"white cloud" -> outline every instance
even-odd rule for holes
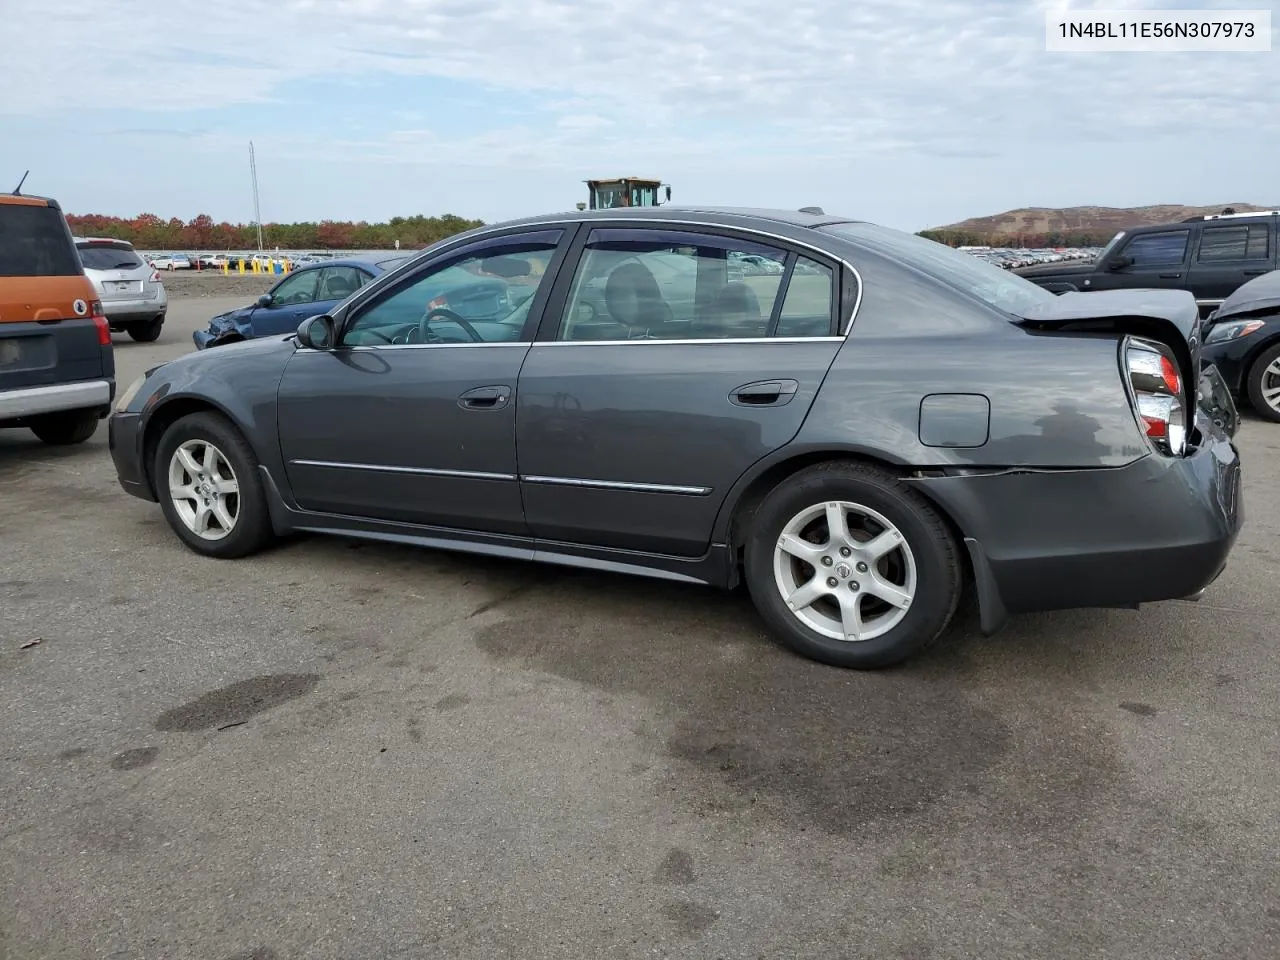
[[[219,132],[189,136],[189,150],[240,151],[249,135],[290,161],[316,158],[397,164],[420,162],[597,170],[612,168],[705,171],[728,165],[746,176],[772,169],[774,179],[811,170],[894,157],[914,162],[925,156],[969,163],[1021,151],[1051,166],[1054,153],[1090,145],[1141,144],[1180,137],[1204,141],[1247,134],[1275,144],[1280,125],[1274,54],[1125,54],[1049,55],[1044,48],[1044,10],[1064,6],[1059,0],[739,0],[730,3],[682,0],[305,0],[231,0],[157,5],[149,0],[1,0],[7,37],[40,36],[40,43],[8,45],[0,62],[0,142],[8,115],[57,122],[58,111],[75,111],[107,126],[116,110],[154,110],[145,128],[205,126],[177,113],[214,105],[289,105],[316,81],[435,77],[475,84],[522,104],[532,94],[541,108],[526,115],[474,113],[466,135],[433,128],[431,104],[390,103],[380,122],[339,120],[304,137],[222,123]],[[1122,6],[1124,0],[1072,1],[1071,8]],[[1131,7],[1183,6],[1183,0],[1144,0]],[[1239,7],[1238,0],[1198,1],[1197,6]],[[1072,177],[1111,176],[1100,166]],[[1177,162],[1166,152],[1151,163]]]
[[[818,2],[649,0],[640,7],[627,0],[320,0],[224,0],[217,4],[156,4],[137,0],[61,0],[52,16],[46,0],[5,0],[9,36],[39,35],[42,41],[5,50],[0,112],[37,113],[63,107],[107,111],[129,104],[164,110],[288,99],[291,85],[322,78],[382,73],[444,77],[576,101],[572,115],[610,117],[644,130],[711,116],[747,129],[785,129],[795,143],[843,145],[875,139],[916,143],[1020,127],[1028,133],[1067,125],[1077,131],[1116,122],[1172,129],[1186,110],[1202,130],[1235,126],[1245,118],[1275,128],[1277,111],[1258,111],[1234,98],[1252,95],[1275,106],[1274,58],[1267,55],[1049,55],[1044,52],[1043,8],[1058,4],[992,0],[833,0]]]

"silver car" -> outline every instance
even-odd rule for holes
[[[167,295],[157,270],[142,259],[127,241],[108,238],[76,238],[76,246],[86,273],[96,289],[112,331],[127,331],[133,339],[139,341],[154,341],[160,336],[167,308]]]

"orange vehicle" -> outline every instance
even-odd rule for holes
[[[92,283],[86,275],[65,217],[56,201],[14,193],[0,195],[0,427],[27,427],[47,444],[64,445],[87,441],[110,410],[115,391],[115,366],[109,324]]]

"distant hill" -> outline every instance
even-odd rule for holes
[[[1219,213],[1229,207],[1238,212],[1280,209],[1278,205],[1264,206],[1239,202],[1231,202],[1209,206],[1192,206],[1168,204],[1126,208],[1087,206],[1063,208],[1021,208],[990,216],[972,218],[956,223],[921,231],[922,235],[953,244],[984,244],[996,246],[1094,246],[1104,244],[1119,230],[1145,225],[1174,222],[1195,216]]]

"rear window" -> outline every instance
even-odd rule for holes
[[[82,244],[77,246],[81,261],[86,269],[101,270],[116,270],[137,268],[143,265],[143,261],[130,247],[113,245],[96,245]]]
[[[60,211],[49,206],[6,203],[0,203],[0,277],[27,277],[72,276],[83,274],[81,265],[73,247]]]
[[[915,235],[870,224],[858,222],[826,225],[818,229],[848,238],[889,258],[912,267],[966,294],[1014,316],[1020,316],[1039,305],[1054,300],[1056,295],[1029,280],[942,244]]]

